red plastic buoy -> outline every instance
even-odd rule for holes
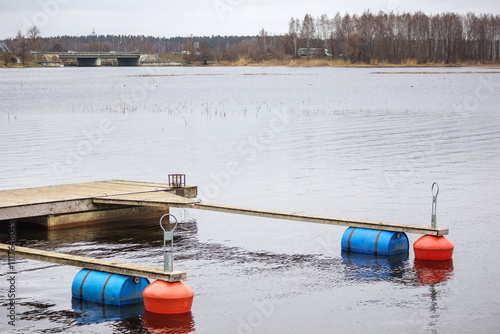
[[[150,312],[164,314],[176,314],[188,312],[191,310],[194,294],[192,289],[186,284],[182,282],[168,282],[157,280],[146,287],[143,292],[143,298],[145,309]]]
[[[416,259],[427,260],[447,260],[452,258],[454,246],[452,242],[443,236],[436,237],[436,236],[425,235],[416,240],[413,245]]]

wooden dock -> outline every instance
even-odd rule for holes
[[[0,191],[0,221],[11,220],[15,219],[41,225],[48,229],[66,228],[79,225],[127,219],[159,218],[162,214],[167,213],[170,204],[188,203],[195,202],[190,198],[195,198],[197,194],[197,187],[189,186],[175,188],[163,183],[142,182],[119,180],[104,181],[31,188]],[[109,205],[99,203],[95,198],[114,198],[118,196],[134,196],[135,202],[131,205],[114,203]],[[137,200],[143,198],[151,199],[148,206],[139,205]]]
[[[187,276],[186,272],[180,271],[165,272],[159,268],[150,267],[139,265],[116,262],[60,253],[34,249],[25,247],[15,246],[14,251],[9,251],[10,244],[0,244],[0,254],[36,260],[48,262],[79,267],[88,269],[129,276],[145,277],[170,282],[185,280]]]
[[[245,208],[214,204],[200,203],[192,199],[198,195],[196,186],[171,187],[167,184],[146,182],[113,180],[105,181],[46,187],[0,191],[0,220],[25,219],[29,217],[42,220],[48,229],[66,227],[84,223],[135,218],[139,219],[152,218],[158,218],[169,211],[170,207],[198,209],[279,219],[364,228],[380,230],[442,236],[448,234],[449,230],[445,228],[433,228],[426,226],[410,225],[391,223],[337,218]]]

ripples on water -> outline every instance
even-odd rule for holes
[[[494,246],[500,234],[495,222],[498,216],[500,124],[498,113],[500,75],[491,73],[373,74],[371,69],[263,68],[102,68],[98,69],[66,68],[0,71],[1,100],[0,111],[0,189],[6,189],[110,179],[129,179],[164,182],[169,172],[187,173],[188,183],[198,185],[200,197],[206,202],[294,212],[422,225],[430,224],[430,184],[439,181],[438,226],[449,227],[456,247],[453,261],[439,266],[414,261],[413,252],[390,258],[341,253],[339,246],[343,228],[322,225],[192,211],[173,210],[175,215],[193,216],[176,229],[174,267],[188,272],[188,283],[195,291],[193,310],[184,316],[166,319],[145,313],[140,306],[123,310],[70,299],[71,280],[80,269],[18,259],[18,332],[143,332],[164,327],[173,332],[228,332],[276,333],[303,332],[330,333],[333,328],[346,333],[362,332],[369,328],[378,334],[396,328],[409,333],[424,332],[490,331],[496,327],[499,270],[483,255],[486,248],[492,257],[500,255]],[[136,222],[53,231],[18,231],[18,245],[162,267],[162,232],[156,223]],[[238,171],[223,179],[229,164],[238,166]],[[8,300],[1,297],[0,312],[5,312]],[[88,154],[74,154],[87,146]],[[411,244],[419,236],[409,235]]]

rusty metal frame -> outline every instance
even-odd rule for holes
[[[169,187],[174,188],[178,188],[185,187],[186,185],[185,178],[185,174],[170,174],[168,175],[169,183]]]

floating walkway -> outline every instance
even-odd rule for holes
[[[0,254],[7,255],[14,253],[16,257],[20,257],[35,260],[79,267],[92,270],[129,276],[144,277],[170,282],[185,280],[187,276],[186,272],[180,271],[164,272],[162,268],[147,267],[147,266],[123,263],[86,257],[47,251],[24,247],[16,246],[12,252],[8,250],[13,246],[6,244],[0,244]]]
[[[443,236],[449,233],[448,228],[436,228],[425,226],[348,219],[245,208],[215,204],[201,203],[194,200],[197,195],[197,187],[175,182],[170,184],[118,180],[106,181],[0,191],[0,221],[15,220],[39,223],[48,229],[52,229],[105,221],[132,219],[158,218],[167,213],[170,207],[198,209],[271,218],[380,230],[384,231],[403,232],[436,236]]]
[[[355,252],[389,255],[408,251],[409,245],[406,233],[425,234],[414,245],[416,258],[427,260],[452,260],[453,244],[443,237],[450,231],[445,228],[437,228],[435,211],[438,189],[436,182],[432,185],[433,197],[432,227],[338,218],[246,208],[198,202],[192,198],[197,198],[197,186],[185,186],[185,176],[181,174],[170,174],[168,184],[117,180],[0,191],[0,226],[15,221],[41,224],[48,229],[67,228],[71,226],[116,220],[159,218],[164,234],[164,265],[163,269],[40,250],[4,244],[0,244],[0,254],[84,268],[74,277],[71,296],[105,304],[123,305],[144,300],[145,309],[153,313],[172,314],[190,312],[194,294],[191,288],[180,280],[186,280],[187,273],[172,270],[171,254],[167,254],[165,246],[168,239],[173,246],[173,227],[169,232],[163,228],[162,219],[169,215],[170,207],[197,209],[278,219],[335,225],[348,226],[342,238],[342,249]],[[158,280],[150,284],[148,278]],[[434,195],[435,184],[437,191]]]
[[[223,212],[235,214],[240,214],[263,217],[317,223],[352,227],[397,232],[401,232],[439,236],[443,236],[449,233],[449,230],[445,228],[433,228],[424,226],[400,224],[381,222],[335,218],[303,214],[287,213],[265,210],[260,210],[221,205],[200,203],[192,204],[173,204],[172,207],[181,207],[199,209]]]

